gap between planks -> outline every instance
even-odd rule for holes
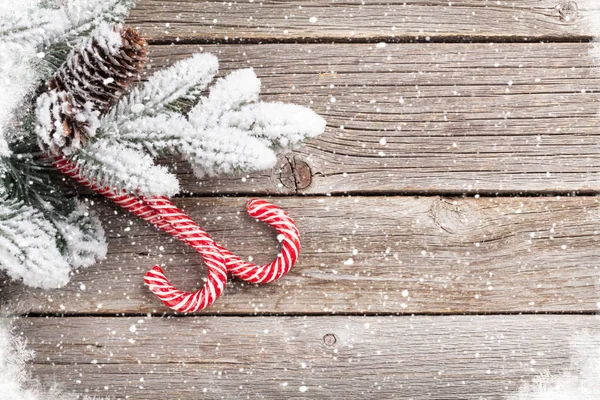
[[[299,263],[282,280],[266,285],[253,285],[234,280],[229,283],[223,295],[206,313],[213,315],[297,315],[412,314],[595,313],[600,305],[600,271],[596,262],[600,256],[600,200],[596,197],[539,198],[333,197],[292,197],[271,199],[295,218],[301,232],[303,246]],[[42,291],[7,282],[0,286],[1,305],[11,314],[58,315],[172,314],[143,286],[142,275],[155,263],[167,264],[167,275],[182,289],[194,290],[202,286],[205,269],[199,256],[182,244],[106,201],[94,204],[105,224],[109,242],[109,254],[106,260],[90,268],[76,271],[71,282],[62,289]],[[278,244],[271,229],[244,214],[245,198],[185,198],[174,201],[219,242],[244,257],[253,255],[255,263],[268,262],[277,254]]]

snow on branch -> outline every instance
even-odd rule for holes
[[[10,154],[10,150],[8,144],[8,143],[4,137],[2,132],[0,130],[0,158],[3,157],[8,157]]]
[[[273,149],[278,150],[286,149],[306,139],[317,136],[325,130],[325,121],[313,111],[307,108],[293,104],[257,102],[260,89],[260,82],[252,69],[241,69],[233,72],[225,78],[219,80],[210,91],[210,95],[202,100],[189,114],[190,123],[197,129],[235,128],[246,132],[250,136],[263,140]]]
[[[162,111],[170,104],[182,98],[190,98],[195,100],[211,81],[217,72],[218,68],[217,58],[209,54],[197,54],[189,58],[178,62],[168,68],[155,73],[140,87],[134,88],[128,96],[124,96],[120,101],[102,120],[102,126],[104,130],[109,131],[114,130],[118,131],[121,125],[133,119],[145,116],[150,116]]]
[[[270,143],[270,147],[279,151],[288,149],[307,139],[315,137],[325,130],[325,120],[308,108],[297,105],[278,102],[263,102],[246,105],[237,111],[229,111],[223,114],[219,123],[220,126],[234,127],[248,132],[249,135]]]
[[[89,210],[85,204],[79,201],[75,200],[75,209],[69,214],[63,218],[55,218],[53,222],[65,242],[68,260],[72,268],[87,267],[106,257],[107,251],[107,243],[105,237],[105,233],[95,212]]]
[[[111,22],[118,23],[122,22],[128,14],[130,9],[135,6],[136,0],[65,0],[66,2],[64,9],[67,16],[71,24],[78,32],[87,31],[103,22]]]
[[[63,8],[59,8],[55,3],[55,7],[51,7],[51,3],[45,2],[41,0],[24,0],[20,1],[3,1],[0,5],[0,41],[4,41],[22,44],[31,44],[35,45],[49,41],[66,32],[70,27],[70,22]]]
[[[0,197],[0,254],[1,266],[12,279],[22,279],[25,284],[32,287],[51,288],[61,287],[68,282],[71,269],[70,265],[57,248],[56,243],[58,233],[54,225],[45,218],[43,214],[34,208],[15,201],[11,201],[5,197]]]
[[[34,48],[21,46],[15,43],[7,42],[0,40],[0,79],[2,86],[2,91],[0,91],[0,140],[9,141],[9,132],[14,131],[8,128],[14,120],[14,115],[17,108],[22,105],[27,95],[34,90],[37,79],[37,71],[31,68],[31,63],[35,56]],[[0,144],[0,153],[6,156],[8,152],[6,148],[7,144]]]
[[[248,135],[243,131],[235,128],[225,127],[219,127],[215,129],[208,129],[204,131],[192,132],[181,145],[181,152],[186,155],[188,160],[193,165],[196,176],[213,175],[223,173],[227,174],[238,171],[261,170],[273,167],[276,162],[276,156],[264,143]]]
[[[190,121],[195,127],[200,128],[213,127],[219,124],[221,116],[226,112],[232,110],[238,110],[244,105],[258,100],[261,84],[259,80],[252,69],[241,69],[233,72],[226,77],[219,79],[211,89],[208,98],[204,98],[189,114]]]
[[[105,140],[101,140],[91,144],[74,155],[73,160],[79,165],[81,173],[85,175],[88,179],[100,182],[104,185],[113,188],[118,192],[124,190],[130,193],[137,193],[148,196],[172,196],[179,192],[179,183],[175,176],[167,171],[165,167],[155,165],[152,158],[148,155],[119,143],[111,143]]]
[[[128,126],[123,132],[120,137],[127,145],[148,150],[154,155],[161,154],[174,154],[183,155],[192,165],[197,175],[228,173],[238,170],[258,170],[272,167],[276,161],[275,155],[265,143],[248,135],[243,131],[234,127],[219,127],[211,129],[200,130],[191,125],[182,115],[172,113],[151,117],[141,118]]]
[[[0,5],[0,40],[18,43],[22,45],[27,43],[36,46],[43,44],[47,45],[65,39],[72,38],[90,30],[102,22],[122,22],[131,7],[135,4],[134,0],[21,0],[17,1],[7,1]]]

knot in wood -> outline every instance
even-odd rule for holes
[[[333,334],[326,334],[325,336],[324,334],[323,340],[325,344],[325,345],[330,347],[335,345],[337,341],[337,337]]]
[[[307,162],[306,162],[296,155],[286,155],[283,160],[283,164],[280,169],[279,174],[279,180],[283,186],[296,192],[308,188],[312,182],[312,172],[310,167]]]
[[[451,234],[463,234],[471,232],[478,228],[480,219],[479,213],[470,204],[470,202],[465,202],[458,200],[439,198],[434,198],[428,213],[436,226]]]
[[[556,7],[558,11],[559,17],[561,21],[566,23],[573,22],[578,18],[578,5],[575,1],[569,0],[563,0]]]

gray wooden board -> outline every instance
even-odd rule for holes
[[[595,0],[524,0],[510,1],[470,0],[460,1],[434,0],[405,0],[369,1],[351,0],[249,1],[229,2],[217,0],[208,1],[176,0],[140,0],[136,8],[132,10],[129,22],[140,29],[144,36],[153,41],[195,42],[218,41],[230,42],[285,41],[421,41],[434,40],[445,41],[468,40],[514,40],[523,41],[556,39],[561,40],[585,39],[600,32],[600,27],[594,26],[592,14],[600,10]]]
[[[205,270],[199,256],[180,243],[102,200],[97,203],[110,243],[108,259],[92,268],[78,270],[66,288],[48,291],[29,289],[0,277],[0,306],[9,313],[42,315],[19,320],[19,331],[37,353],[31,371],[45,383],[57,383],[69,391],[128,399],[267,398],[358,398],[499,399],[543,372],[555,373],[568,367],[573,353],[569,345],[579,333],[599,335],[600,319],[584,315],[487,315],[399,316],[394,314],[593,312],[600,308],[599,234],[600,206],[596,197],[495,198],[359,197],[292,197],[273,200],[296,218],[304,237],[301,260],[286,278],[263,287],[232,281],[221,299],[201,317],[156,317],[171,314],[142,284],[142,274],[154,263],[165,263],[174,284],[190,290],[200,287]],[[308,105],[328,120],[327,133],[286,156],[270,171],[198,180],[182,160],[162,160],[176,170],[185,190],[200,196],[212,194],[417,194],[594,192],[600,190],[599,128],[600,73],[588,53],[592,45],[583,42],[600,33],[592,14],[600,9],[596,0],[442,1],[261,1],[248,2],[140,0],[129,21],[153,43],[270,43],[274,44],[152,46],[153,68],[163,67],[196,51],[209,51],[219,55],[222,72],[253,66],[263,82],[263,98]],[[244,198],[201,198],[175,200],[219,241],[240,254],[265,263],[276,255],[275,232],[243,215]],[[593,350],[590,343],[578,343],[579,353]],[[420,44],[375,44],[394,41]],[[59,318],[48,316],[63,313],[75,315]],[[468,40],[482,44],[451,43]]]
[[[568,368],[575,351],[570,346],[580,335],[600,335],[600,320],[593,316],[526,316],[353,317],[311,317],[91,318],[28,318],[21,321],[19,330],[36,354],[32,372],[46,384],[58,382],[66,390],[93,395],[114,396],[118,399],[214,399],[253,398],[276,399],[288,398],[353,399],[500,399],[516,390],[519,385],[545,372],[558,373]],[[592,343],[578,343],[577,351],[583,354],[596,350]]]
[[[336,197],[278,198],[272,200],[296,218],[303,238],[300,260],[290,273],[280,281],[265,285],[253,285],[231,280],[222,297],[207,312],[213,314],[255,314],[416,313],[593,312],[599,308],[600,208],[598,197],[496,198],[441,198],[433,197]],[[205,271],[200,256],[174,239],[112,205],[102,203],[95,206],[101,213],[109,238],[108,259],[88,269],[78,270],[65,288],[54,290],[35,290],[13,283],[0,286],[0,298],[5,308],[14,313],[72,313],[77,314],[170,313],[143,285],[142,276],[154,263],[165,263],[167,276],[182,289],[195,290],[201,287]],[[188,198],[174,200],[219,242],[244,257],[254,255],[254,262],[268,262],[276,256],[278,246],[273,229],[244,215],[244,198]]]
[[[600,149],[597,144],[600,131],[600,68],[595,68],[587,43],[537,44],[391,44],[381,48],[371,44],[300,44],[189,46],[153,46],[150,51],[157,69],[196,52],[209,51],[219,55],[222,72],[252,66],[263,80],[263,100],[278,100],[310,106],[327,120],[328,128],[325,134],[297,150],[295,154],[307,172],[306,184],[298,188],[284,171],[290,162],[285,156],[273,170],[198,181],[184,161],[164,160],[177,171],[184,188],[196,194],[253,193],[461,193],[569,192],[573,191],[594,192],[600,190]]]

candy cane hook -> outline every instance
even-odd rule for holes
[[[225,257],[228,271],[237,277],[248,282],[257,283],[268,283],[279,279],[287,273],[295,263],[298,257],[300,249],[300,238],[298,229],[292,218],[284,211],[280,208],[263,200],[255,199],[251,199],[247,204],[247,211],[249,215],[274,227],[279,233],[278,239],[282,242],[282,247],[280,252],[275,260],[269,264],[265,265],[257,265],[244,261],[221,246],[219,246]]]

